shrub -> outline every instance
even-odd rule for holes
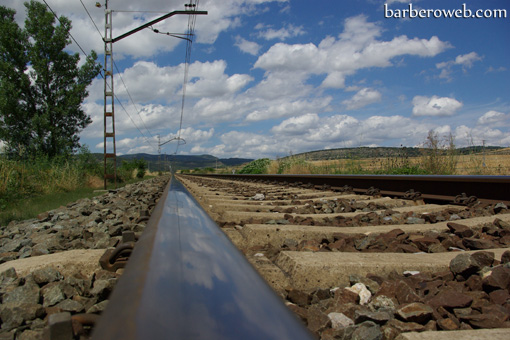
[[[430,130],[424,145],[424,154],[422,160],[422,168],[428,173],[436,175],[448,175],[455,174],[456,168],[458,161],[458,154],[455,147],[453,134],[450,134],[442,139],[436,133]]]
[[[134,178],[142,178],[146,175],[147,163],[144,159],[134,159],[130,161],[126,160],[123,160],[120,166],[117,171],[117,176],[119,180],[123,181],[127,181]]]
[[[251,162],[242,168],[239,172],[239,174],[263,174],[267,173],[267,169],[269,165],[271,162],[268,158],[264,158],[262,159],[258,159]]]

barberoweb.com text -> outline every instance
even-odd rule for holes
[[[387,4],[384,4],[384,18],[412,18],[410,19],[418,18],[424,19],[425,18],[444,18],[467,19],[505,18],[507,18],[507,9],[471,9],[464,3],[461,8],[453,9],[433,9],[413,8],[413,4],[409,2],[408,8],[404,9],[390,9]]]

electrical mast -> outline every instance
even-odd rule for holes
[[[105,35],[104,42],[105,46],[104,59],[104,189],[107,189],[107,179],[114,179],[115,189],[117,186],[117,176],[116,155],[115,132],[114,105],[114,90],[113,67],[113,60],[112,56],[113,50],[112,23],[112,12],[108,7],[108,0],[105,0]],[[113,173],[108,173],[107,166],[107,159],[111,158],[113,162]]]
[[[178,11],[174,11],[166,14],[139,27],[117,37],[113,39],[112,28],[112,16],[113,10],[108,8],[108,0],[105,0],[105,36],[103,40],[105,45],[104,58],[104,189],[107,189],[107,179],[114,179],[116,189],[117,185],[116,153],[115,136],[114,101],[115,98],[114,91],[113,66],[113,43],[118,41],[168,18],[174,15],[207,15],[208,11],[197,11],[195,5],[189,4],[185,4],[185,8],[190,10]],[[113,163],[113,173],[108,173],[107,164],[107,159],[112,159]],[[97,8],[101,6],[99,3],[96,3]],[[158,141],[159,148],[161,146]]]

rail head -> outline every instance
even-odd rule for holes
[[[154,210],[145,230],[137,244],[101,318],[93,333],[93,339],[293,339],[312,339],[311,334],[267,284],[206,213],[178,180],[174,176]]]
[[[454,175],[287,175],[253,174],[199,174],[196,176],[236,179],[260,180],[291,183],[295,182],[310,183],[314,185],[322,185],[327,184],[333,187],[351,186],[361,193],[372,187],[378,188],[384,194],[402,196],[411,189],[416,192],[420,192],[424,198],[428,197],[433,200],[452,201],[455,197],[464,193],[468,196],[474,196],[481,201],[492,202],[502,202],[510,205],[510,176],[476,176]]]

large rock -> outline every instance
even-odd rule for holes
[[[56,304],[65,299],[65,295],[62,289],[62,284],[59,282],[53,282],[44,286],[41,290],[41,294],[43,298],[43,305],[44,307],[48,307],[56,305]]]
[[[358,294],[359,298],[359,304],[361,305],[365,305],[369,302],[372,295],[365,285],[361,283],[357,283],[352,286],[345,289],[350,290]]]
[[[55,269],[56,268],[50,267],[44,267],[46,268],[41,268],[34,270],[32,274],[35,282],[41,286],[51,282],[57,281],[62,279],[63,278],[60,272]]]
[[[504,328],[504,318],[498,317],[492,313],[490,314],[484,314],[470,315],[461,317],[461,321],[466,322],[474,328]]]
[[[452,289],[447,289],[440,292],[440,293],[428,301],[428,304],[435,308],[439,307],[443,307],[449,309],[458,308],[462,308],[470,306],[470,305],[473,300],[473,298],[466,294],[457,291]]]
[[[470,237],[474,235],[474,233],[472,229],[467,226],[458,223],[452,222],[448,222],[447,225],[451,232],[460,237]]]
[[[481,266],[477,259],[470,254],[465,253],[461,253],[451,260],[449,267],[452,273],[461,275],[466,278],[480,270]]]
[[[2,301],[2,303],[16,302],[17,303],[30,304],[34,305],[39,303],[40,293],[39,287],[35,283],[27,282],[25,285],[14,288],[13,290],[4,294]]]
[[[482,282],[484,289],[489,292],[494,290],[501,289],[510,289],[510,268],[503,266],[498,266],[493,268],[489,275],[485,276]]]
[[[370,321],[367,321],[355,326],[356,328],[352,334],[351,339],[354,340],[382,340],[383,336],[381,331],[380,326],[375,323]]]
[[[466,248],[475,250],[482,249],[487,249],[496,248],[495,243],[491,241],[486,239],[474,238],[463,238],[462,241],[463,244]]]
[[[9,302],[5,302],[0,305],[0,317],[2,321],[2,329],[7,331],[13,329],[22,325],[28,321],[44,317],[45,312],[43,306],[36,304],[29,303]]]
[[[370,321],[375,323],[379,325],[383,325],[393,318],[393,315],[386,311],[378,311],[374,312],[365,310],[357,310],[355,313],[355,323],[357,324],[362,323],[366,321]]]
[[[354,325],[354,321],[346,316],[342,313],[339,313],[333,312],[328,314],[329,319],[331,320],[331,324],[333,329],[338,329],[345,328],[349,326]]]
[[[418,323],[423,324],[429,321],[432,317],[433,311],[431,307],[422,303],[411,303],[404,306],[397,310],[397,314],[403,321],[410,322],[414,322]]]
[[[396,282],[398,283],[397,284],[395,294],[399,304],[405,304],[415,302],[421,302],[422,298],[417,294],[413,288],[408,285],[405,281],[401,280]]]

